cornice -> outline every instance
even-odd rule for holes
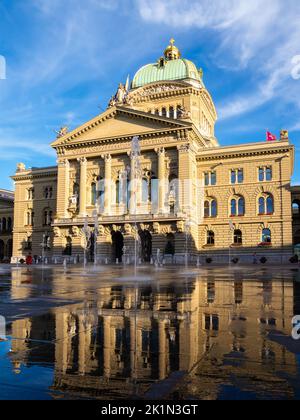
[[[36,174],[32,173],[23,173],[25,174],[19,173],[10,177],[15,181],[20,181],[36,179],[47,178],[57,178],[57,171],[53,172],[48,172]]]
[[[57,152],[59,156],[63,156],[66,151],[82,149],[88,147],[103,146],[117,143],[121,144],[129,142],[132,140],[133,134],[129,135],[121,136],[86,140],[82,141],[74,142],[62,145],[56,147]],[[139,136],[141,141],[146,140],[153,138],[153,139],[166,136],[171,136],[175,137],[179,140],[187,138],[190,131],[192,131],[192,124],[189,123],[189,126],[177,127],[177,128],[162,130],[162,129],[146,133],[136,133],[135,135]]]
[[[97,127],[102,123],[111,119],[115,118],[118,114],[131,116],[129,118],[135,118],[141,120],[154,121],[158,121],[162,124],[166,126],[166,129],[173,129],[169,127],[174,127],[174,129],[187,128],[185,127],[193,126],[191,122],[166,118],[166,117],[157,116],[146,112],[137,110],[130,108],[116,106],[109,109],[105,112],[85,124],[53,142],[52,147],[56,149],[68,145],[71,141],[74,145],[77,139],[80,143],[80,136],[93,129]],[[123,138],[121,136],[116,138]],[[93,141],[98,139],[94,139]]]
[[[222,159],[228,159],[240,157],[247,157],[263,155],[272,155],[280,153],[285,153],[289,152],[293,150],[293,146],[288,146],[284,147],[280,146],[282,147],[272,148],[273,149],[268,148],[259,150],[249,150],[241,151],[243,150],[227,152],[223,151],[220,147],[220,152],[210,155],[201,155],[201,154],[197,156],[197,162],[210,161]]]

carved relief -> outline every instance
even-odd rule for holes
[[[59,238],[61,237],[61,233],[60,228],[56,227],[55,226],[53,230],[54,236],[55,238]]]
[[[71,229],[71,233],[74,238],[78,237],[80,236],[81,232],[79,228],[80,227],[74,226]]]
[[[158,222],[154,222],[153,225],[153,232],[156,234],[160,234],[161,230],[160,229],[160,224]]]
[[[124,230],[126,235],[131,235],[132,233],[132,226],[129,224],[125,224],[124,226]]]
[[[185,229],[185,225],[184,221],[178,221],[176,227],[177,225],[177,229],[178,233],[184,233]]]

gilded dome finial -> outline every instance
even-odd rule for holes
[[[176,60],[182,57],[179,49],[174,45],[175,43],[175,42],[174,38],[171,38],[170,43],[170,44],[166,49],[164,53],[166,59],[169,60]]]

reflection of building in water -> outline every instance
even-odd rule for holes
[[[267,331],[277,330],[290,335],[294,306],[294,291],[292,282],[270,281],[263,276],[255,281],[243,282],[242,274],[236,274],[235,281],[223,281],[212,275],[208,277],[206,282],[188,282],[183,286],[165,285],[140,287],[137,291],[134,287],[119,286],[101,289],[97,299],[85,308],[61,308],[50,315],[14,322],[12,328],[12,335],[21,339],[12,341],[13,361],[27,363],[54,363],[55,369],[54,385],[56,389],[100,395],[119,397],[132,392],[132,383],[139,383],[143,393],[154,381],[166,379],[173,371],[191,372],[209,351],[213,349],[214,363],[222,363],[227,354],[244,360],[239,368],[244,375],[256,375],[261,378],[267,373],[275,376],[275,372],[281,370],[291,374],[296,374],[296,357],[277,344],[268,340]],[[51,345],[35,345],[30,340],[53,340]]]

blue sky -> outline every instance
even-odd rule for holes
[[[55,164],[55,155],[49,146],[55,135],[54,130],[66,124],[72,129],[103,111],[120,81],[125,82],[128,72],[132,77],[143,64],[156,61],[161,55],[172,36],[184,57],[188,58],[204,69],[204,80],[215,101],[219,116],[216,133],[221,145],[225,145],[264,140],[267,128],[278,135],[281,128],[290,129],[290,138],[297,148],[294,182],[300,184],[300,148],[299,144],[300,128],[300,76],[300,67],[295,64],[300,53],[300,1],[293,0],[184,0],[0,0],[0,54],[6,59],[6,80],[0,80],[0,162],[1,177],[0,188],[13,188],[9,175],[14,173],[17,162],[23,162],[28,166],[42,166]]]

